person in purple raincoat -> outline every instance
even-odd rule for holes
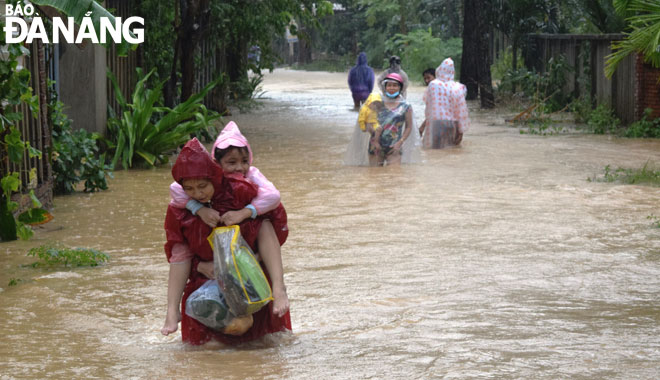
[[[349,70],[348,82],[352,95],[355,109],[359,109],[360,105],[365,101],[373,89],[375,76],[373,69],[367,65],[367,58],[366,53],[362,52],[357,57],[356,65]]]

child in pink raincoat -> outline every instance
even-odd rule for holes
[[[242,135],[235,122],[231,121],[224,128],[213,145],[212,155],[225,174],[242,176],[258,188],[257,196],[252,199],[251,203],[239,210],[234,210],[221,213],[190,198],[178,182],[170,184],[171,206],[182,209],[187,208],[192,214],[200,217],[202,221],[211,227],[216,227],[219,223],[227,226],[241,223],[246,220],[255,219],[262,220],[257,237],[258,252],[270,275],[273,293],[272,313],[281,318],[288,311],[289,303],[283,278],[283,270],[280,246],[285,242],[288,235],[288,229],[286,212],[280,201],[280,193],[270,181],[255,167],[251,165],[253,158],[251,148],[246,138]],[[172,305],[168,303],[168,309],[165,324],[161,332],[165,335],[175,331],[178,323],[177,315],[178,305]],[[206,274],[212,276],[212,265],[202,266],[199,270]],[[185,255],[179,260],[186,261]]]
[[[461,143],[464,132],[469,128],[469,120],[467,104],[465,100],[466,88],[463,84],[454,81],[455,70],[453,60],[447,57],[436,70],[436,78],[430,82],[424,94],[423,99],[426,105],[425,112],[426,119],[420,128],[420,133],[423,137],[423,148],[441,148],[458,145]]]

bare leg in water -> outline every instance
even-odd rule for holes
[[[181,320],[181,315],[180,306],[184,288],[190,273],[191,265],[191,260],[186,260],[186,261],[174,263],[170,263],[170,268],[168,281],[167,304],[167,310],[165,322],[161,332],[164,336],[174,332],[178,329],[178,324]]]
[[[270,275],[273,293],[273,313],[279,317],[283,316],[289,310],[289,302],[283,277],[283,267],[281,253],[281,248],[273,227],[270,221],[264,220],[258,233],[257,239],[258,243],[259,253]]]

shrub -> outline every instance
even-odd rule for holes
[[[552,112],[563,109],[570,101],[571,95],[565,92],[564,87],[567,73],[572,70],[563,56],[551,58],[548,62],[547,71],[544,73],[539,73],[522,68],[517,70],[509,70],[505,72],[498,87],[498,92],[509,92],[513,93],[519,89],[526,97],[530,98],[533,102],[541,104],[544,112]]]
[[[238,107],[241,112],[246,112],[258,106],[256,99],[262,98],[265,92],[262,85],[263,81],[263,75],[260,73],[254,73],[253,75],[244,77],[239,80],[230,84],[231,89],[229,99],[230,104]]]
[[[653,111],[652,109],[648,108],[644,110],[644,114],[642,119],[633,123],[625,130],[624,135],[625,137],[636,138],[650,137],[653,138],[660,138],[660,118],[650,120],[650,116]]]
[[[575,118],[575,123],[585,123],[588,121],[591,114],[593,110],[592,104],[590,96],[582,96],[573,100],[569,106],[569,108],[573,114]]]
[[[506,48],[501,54],[494,62],[491,66],[492,79],[495,81],[501,81],[504,77],[508,71],[511,71],[512,65],[512,56],[513,56],[511,47]],[[516,69],[519,70],[524,68],[524,64],[523,60],[518,60],[517,67]]]
[[[72,131],[71,121],[63,111],[64,104],[54,98],[49,104],[49,116],[52,127],[52,146],[51,155],[54,177],[54,194],[68,194],[73,192],[80,181],[84,181],[84,192],[93,192],[107,189],[106,176],[112,177],[111,168],[105,164],[105,154],[99,155],[99,148],[97,142],[100,138],[99,134],[89,133],[84,130]]]
[[[614,114],[613,110],[604,104],[600,104],[591,112],[587,121],[588,128],[592,133],[599,134],[603,134],[610,133],[616,130],[619,125],[621,124],[619,119]]]

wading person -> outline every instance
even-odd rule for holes
[[[168,281],[168,318],[172,308],[176,317],[181,319],[181,331],[183,341],[197,346],[213,339],[226,344],[234,344],[260,338],[267,334],[291,329],[287,299],[287,309],[281,316],[273,312],[273,302],[252,315],[252,325],[240,335],[232,335],[213,330],[185,314],[185,303],[190,294],[204,284],[212,275],[213,250],[206,238],[213,229],[200,218],[194,215],[189,210],[169,204],[167,211],[165,226],[167,241],[165,248],[167,258],[170,263],[170,277]],[[190,198],[208,205],[225,218],[230,211],[242,210],[257,197],[258,187],[241,175],[224,174],[220,165],[213,161],[207,150],[194,138],[184,146],[172,169],[172,176]],[[249,218],[238,222],[242,236],[249,246],[256,252],[257,242],[264,218]],[[180,283],[185,284],[181,303],[183,313],[179,313],[178,302],[181,298]],[[270,281],[268,269],[262,263],[262,268]],[[166,335],[168,326],[168,319],[161,333]]]
[[[367,65],[367,58],[366,53],[362,52],[357,57],[356,65],[349,70],[348,83],[354,103],[354,109],[359,109],[360,105],[365,101],[373,89],[375,75],[372,68]]]
[[[427,149],[432,148],[436,149],[459,145],[462,140],[464,132],[469,128],[469,118],[467,104],[465,99],[466,87],[461,83],[454,81],[455,70],[452,58],[446,58],[436,70],[436,78],[430,82],[424,94],[423,99],[425,103],[425,120],[420,129],[420,133],[423,137],[423,147]]]
[[[383,79],[381,88],[383,88],[382,97],[383,105],[378,114],[378,122],[381,126],[376,129],[369,143],[369,150],[370,160],[374,160],[379,165],[396,165],[402,163],[410,163],[418,161],[418,148],[416,144],[417,132],[411,133],[414,128],[413,121],[412,107],[400,93],[405,86],[405,79],[397,73],[390,73]]]

